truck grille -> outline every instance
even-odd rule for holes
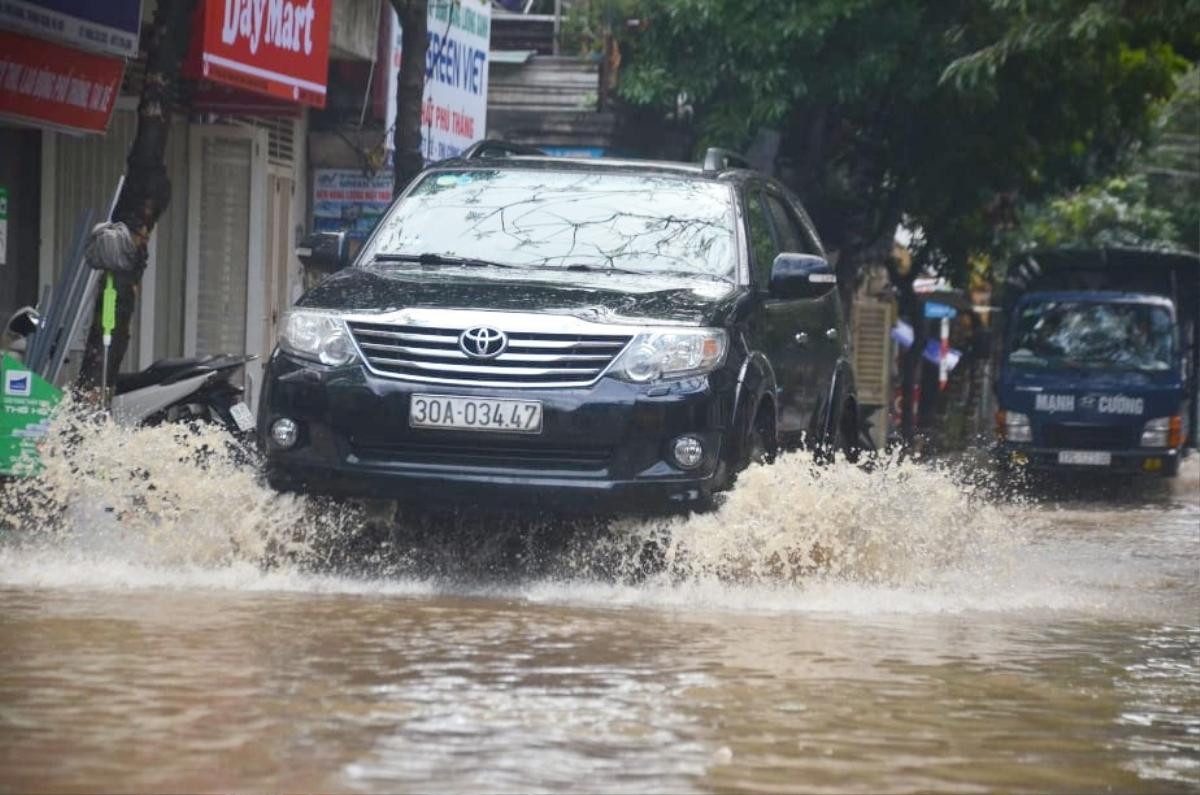
[[[1119,426],[1091,425],[1052,424],[1045,427],[1043,443],[1047,447],[1085,450],[1119,450],[1135,446],[1137,440],[1132,437],[1137,428]]]
[[[628,335],[561,334],[525,332],[508,332],[505,352],[489,360],[469,357],[458,344],[464,329],[370,323],[353,321],[348,325],[370,368],[379,375],[423,382],[504,387],[556,387],[585,386],[595,382],[632,338]]]

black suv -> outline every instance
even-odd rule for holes
[[[285,318],[261,396],[258,426],[274,487],[309,492],[394,498],[515,501],[525,497],[543,505],[583,500],[618,509],[698,505],[730,484],[738,470],[784,446],[803,442],[828,448],[854,443],[858,427],[846,322],[835,278],[812,223],[794,195],[729,152],[710,149],[703,165],[611,159],[575,160],[549,157],[494,142],[483,142],[424,171],[392,205],[348,268],[341,235],[313,235],[301,255],[308,265],[335,271],[302,297]]]

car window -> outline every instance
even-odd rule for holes
[[[750,244],[756,283],[760,290],[769,287],[771,269],[775,256],[779,251],[772,236],[771,230],[766,211],[763,206],[761,192],[756,190],[747,194],[747,211],[749,226]]]
[[[772,219],[781,251],[793,253],[814,253],[808,245],[794,216],[789,212],[780,198],[771,194],[766,194],[766,203]]]

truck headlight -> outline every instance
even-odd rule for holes
[[[348,330],[341,318],[328,313],[303,310],[291,310],[285,313],[278,337],[279,348],[295,356],[316,361],[326,365],[335,366],[347,364],[356,358],[356,351]]]
[[[1031,442],[1033,437],[1029,417],[1022,413],[1010,411],[1002,412],[1003,416],[1002,428],[1004,438],[1011,442]]]
[[[704,374],[712,371],[723,363],[728,348],[728,338],[725,331],[718,329],[688,329],[645,333],[637,335],[614,365],[613,375],[635,383],[645,383],[658,380]]]
[[[1140,446],[1145,447],[1168,448],[1179,447],[1182,427],[1181,417],[1177,415],[1166,417],[1155,418],[1146,422],[1140,438]]]

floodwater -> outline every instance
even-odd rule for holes
[[[746,474],[722,510],[704,517],[582,526],[569,534],[549,523],[524,528],[473,516],[400,518],[389,542],[331,557],[362,531],[362,515],[270,494],[257,485],[252,468],[222,456],[219,440],[183,438],[166,429],[125,434],[108,429],[84,438],[84,448],[54,459],[37,486],[10,487],[0,514],[0,792],[156,790],[843,792],[950,791],[1196,791],[1200,786],[1200,470],[1194,457],[1175,483],[1096,484],[1104,499],[992,499],[957,471],[890,462],[869,473],[845,465],[818,471],[799,455]],[[131,449],[143,466],[128,470]]]

